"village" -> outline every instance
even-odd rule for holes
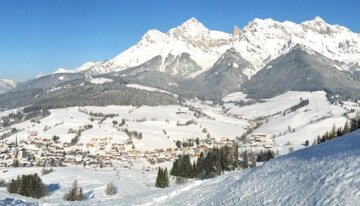
[[[26,140],[10,142],[6,139],[0,141],[0,167],[58,167],[69,166],[94,168],[113,167],[113,164],[119,165],[123,168],[131,169],[133,165],[133,161],[137,159],[145,159],[149,163],[145,170],[151,170],[159,164],[166,162],[172,162],[177,156],[187,154],[194,158],[199,157],[201,152],[205,154],[212,147],[231,146],[237,141],[222,137],[219,142],[214,138],[208,138],[204,140],[195,140],[189,139],[186,143],[182,144],[178,141],[175,147],[161,148],[149,151],[142,151],[135,149],[131,141],[127,140],[122,143],[113,142],[113,137],[93,137],[88,143],[78,143],[72,146],[71,142],[60,141],[59,137],[55,136],[51,139],[47,138],[43,138],[36,132],[30,131]]]

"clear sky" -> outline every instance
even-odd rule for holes
[[[276,1],[264,0],[253,1],[229,0],[140,0],[49,0],[0,0],[0,76],[22,81],[33,77],[40,73],[47,74],[51,73],[60,67],[69,68],[74,68],[87,61],[98,61],[110,59],[137,42],[146,31],[153,28],[164,32],[173,27],[177,26],[191,17],[196,18],[209,28],[227,32],[231,32],[232,27],[236,25],[242,28],[250,21],[255,18],[271,18],[278,21],[290,20],[298,23],[319,16],[329,23],[343,25],[356,32],[360,32],[360,0],[280,0]]]

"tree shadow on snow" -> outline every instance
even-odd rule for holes
[[[21,200],[17,200],[13,198],[5,198],[4,200],[0,200],[0,205],[13,206],[17,205],[28,206],[37,206],[40,204],[34,203],[25,202]]]
[[[58,183],[54,183],[56,184],[51,184],[47,185],[48,192],[51,193],[52,193],[60,189],[60,184]]]
[[[95,195],[93,191],[92,190],[90,191],[85,193],[84,196],[85,194],[85,199],[91,199],[95,197]]]

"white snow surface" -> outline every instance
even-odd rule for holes
[[[54,74],[61,73],[72,73],[83,72],[89,70],[89,69],[97,64],[102,63],[100,62],[95,63],[93,62],[87,62],[82,65],[74,69],[70,69],[60,68],[55,71]]]
[[[269,99],[265,99],[265,102],[239,107],[232,103],[225,103],[225,107],[230,115],[236,115],[240,118],[246,120],[254,120],[264,118],[268,118],[261,126],[254,131],[256,133],[263,133],[267,135],[266,141],[256,146],[270,146],[281,154],[286,154],[290,148],[298,149],[303,148],[303,144],[307,139],[311,144],[318,135],[323,135],[326,131],[330,131],[332,126],[342,127],[348,119],[343,114],[353,108],[349,106],[341,107],[338,105],[334,105],[327,101],[326,93],[322,91],[312,92],[297,92],[291,91]],[[300,99],[309,100],[309,104],[296,110],[297,111],[284,115],[282,112],[291,107],[300,103]],[[224,102],[246,100],[245,95],[241,93],[233,93],[224,98]],[[256,150],[255,144],[244,148],[250,150]],[[354,107],[355,111],[359,111],[359,108]]]
[[[279,157],[268,162],[262,166],[244,171],[234,172],[211,180],[195,182],[182,188],[170,190],[165,193],[154,195],[151,199],[146,199],[146,205],[310,205],[360,205],[360,132],[358,131],[340,138],[326,142],[322,144],[303,149],[285,156]]]
[[[114,82],[113,81],[112,79],[102,78],[90,78],[89,82],[93,84],[102,84],[110,82]]]
[[[170,92],[160,89],[159,89],[152,87],[142,85],[136,84],[128,84],[125,86],[132,88],[143,90],[151,91],[155,91],[164,93],[171,94]],[[178,95],[172,94],[176,96]]]
[[[55,172],[49,174],[42,177],[46,184],[53,184],[60,183],[60,188],[54,191],[51,195],[39,200],[8,194],[5,188],[0,188],[0,199],[8,205],[17,205],[21,203],[29,205],[153,205],[289,205],[328,205],[355,206],[360,204],[360,132],[356,131],[342,137],[300,150],[290,154],[276,158],[256,168],[228,173],[214,179],[193,181],[181,186],[172,186],[166,189],[157,189],[146,186],[146,182],[155,180],[155,171],[142,175],[139,168],[131,170],[120,171],[120,178],[116,178],[113,171],[106,169],[96,171],[92,169],[76,168],[55,168]],[[68,191],[75,178],[84,189],[86,195],[93,198],[83,202],[63,202],[61,199],[64,192]],[[7,180],[15,177],[20,174],[39,172],[41,168],[14,168],[2,174],[2,178]],[[106,197],[103,192],[105,185],[108,181],[113,181],[119,188],[119,193],[113,197]]]

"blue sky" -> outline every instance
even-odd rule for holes
[[[22,81],[33,77],[40,73],[48,74],[60,67],[71,68],[78,66],[87,61],[99,61],[111,58],[137,42],[146,31],[153,28],[165,31],[182,23],[191,17],[195,17],[209,28],[229,32],[235,24],[241,28],[254,18],[272,18],[278,21],[290,20],[296,22],[312,19],[316,16],[320,16],[329,23],[343,25],[356,32],[360,32],[360,1],[356,0],[341,1],[335,0],[280,0],[276,1],[262,0],[255,1],[225,0],[183,0],[179,1],[161,0],[131,0],[127,1],[101,0],[63,0],[59,1],[53,0],[0,0],[0,76]]]

